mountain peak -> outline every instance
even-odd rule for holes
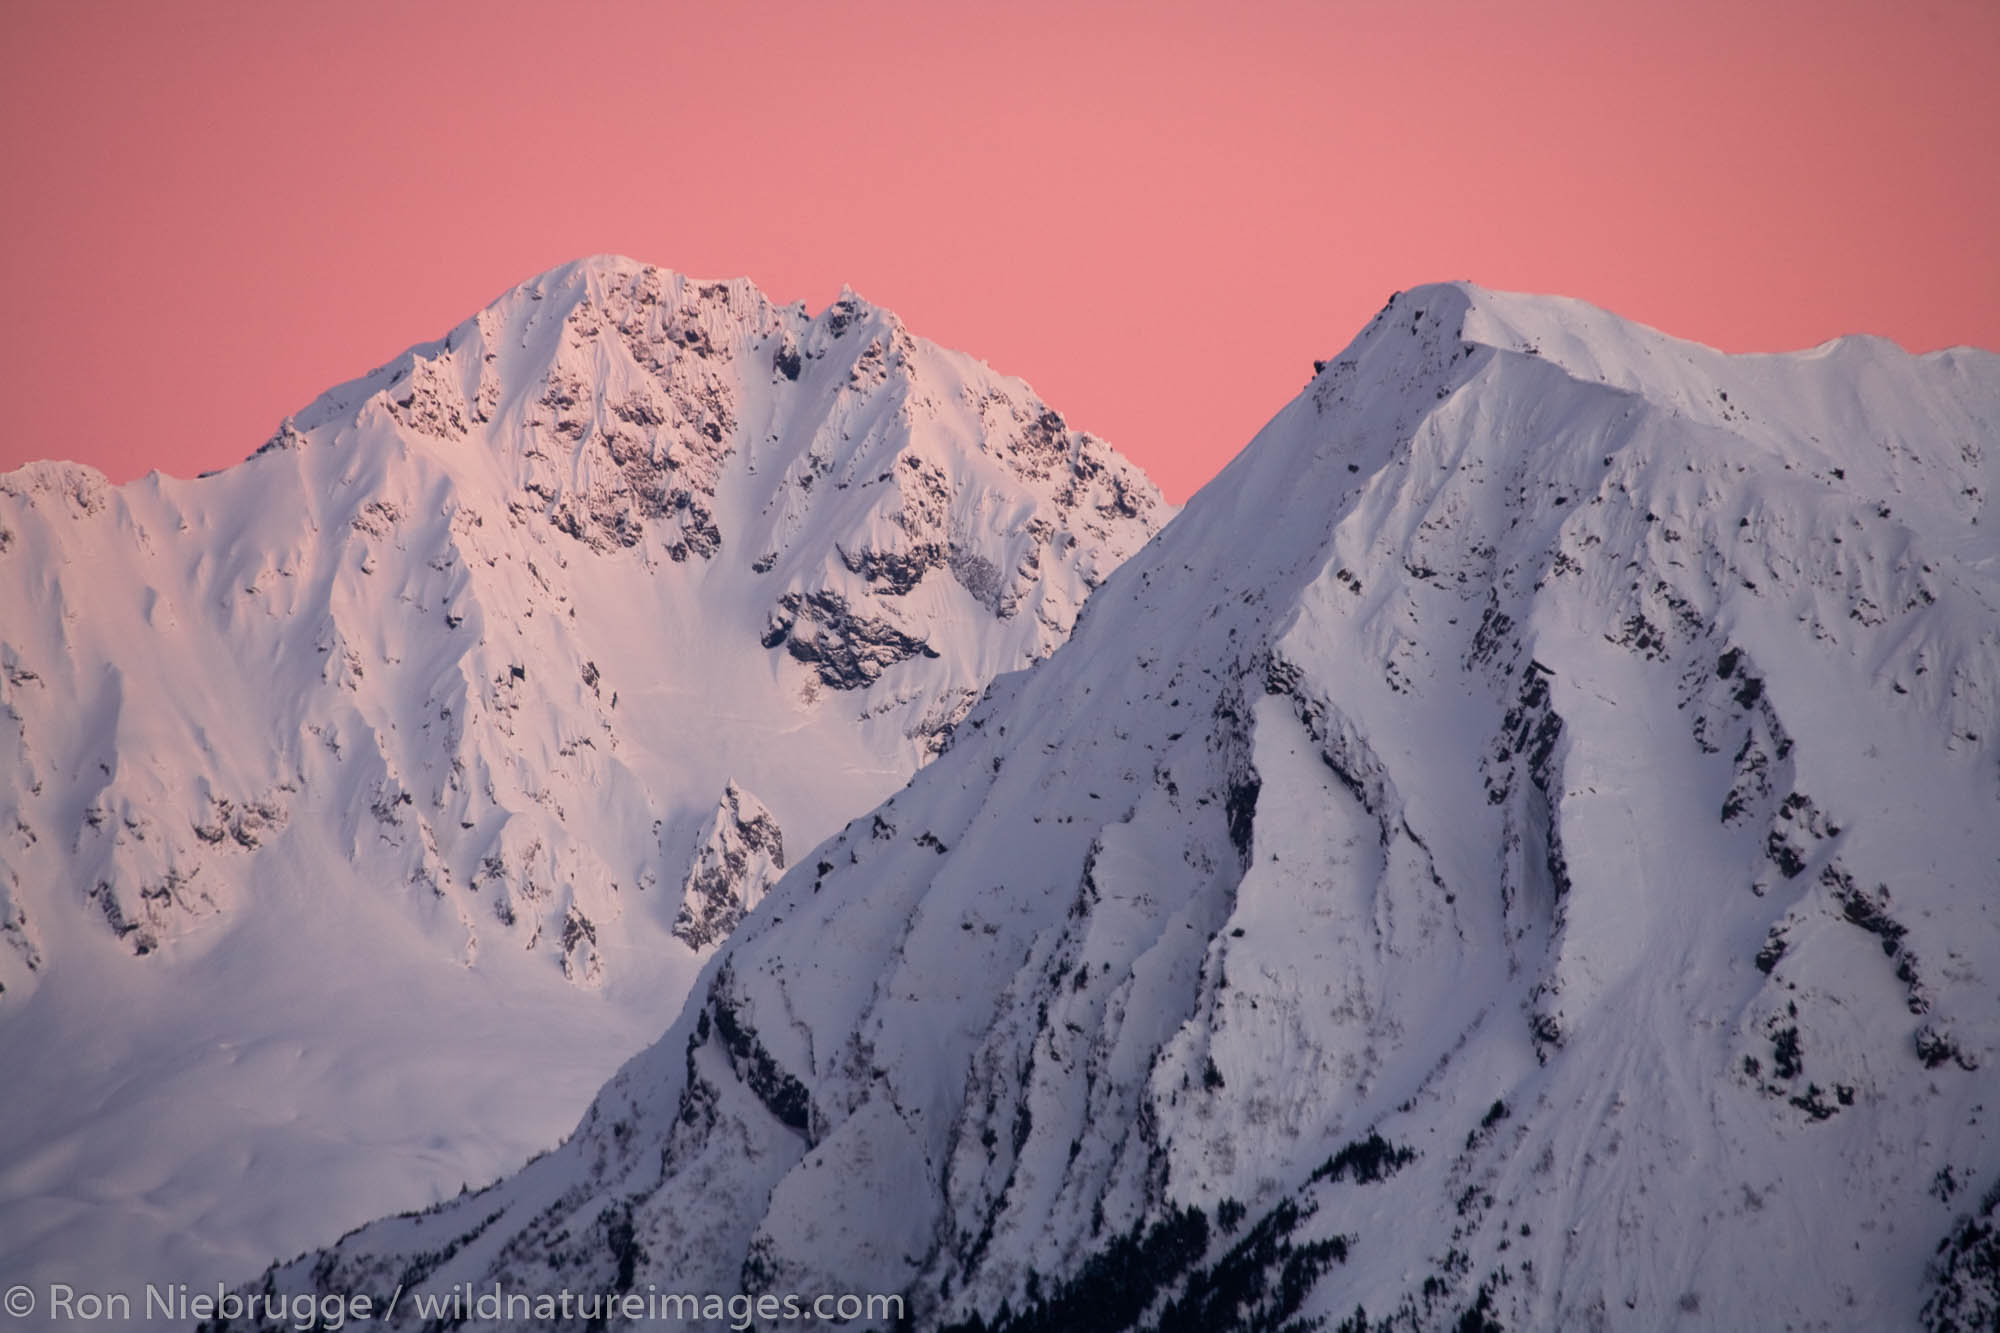
[[[1541,358],[1582,380],[1636,387],[1643,382],[1646,365],[1657,357],[1672,361],[1698,360],[1715,368],[1730,359],[1713,348],[1673,337],[1582,300],[1568,297],[1497,290],[1459,279],[1423,285],[1393,294],[1342,356],[1350,359],[1375,344],[1439,346],[1447,353],[1472,348]]]
[[[522,1175],[411,1224],[382,1222],[268,1276],[278,1291],[353,1290],[473,1236],[425,1280],[520,1285],[558,1258],[578,1282],[755,1292],[860,1289],[901,1293],[921,1330],[1333,1325],[1363,1306],[1390,1327],[1649,1327],[1674,1309],[1737,1326],[1899,1327],[1994,1303],[1988,1182],[2000,1153],[1981,1107],[2000,1032],[1993,1006],[1994,727],[2000,723],[2000,573],[1980,521],[1996,455],[2000,368],[1856,345],[1831,356],[1727,357],[1580,305],[1447,283],[1402,294],[1150,544],[1097,589],[1074,636],[1042,665],[996,684],[934,765],[796,863],[730,937],[665,1039],[625,1067],[564,1147]]]
[[[19,1269],[68,1253],[141,1254],[140,1274],[201,1217],[201,1263],[242,1265],[505,1170],[566,1127],[594,1087],[680,1004],[702,961],[786,864],[936,758],[992,679],[1031,665],[1065,640],[1087,595],[1171,513],[1142,472],[1011,379],[922,340],[849,293],[818,316],[768,303],[747,280],[712,282],[600,255],[528,279],[464,322],[296,412],[253,459],[200,480],[152,477],[118,488],[79,465],[40,462],[0,479],[0,1045],[8,1063],[71,1071],[43,1085],[41,1111],[0,1122],[0,1159],[56,1152],[76,1169],[0,1196],[0,1257]],[[266,1205],[193,1167],[170,1191],[188,1213],[132,1206],[129,1181],[158,1181],[158,1163],[224,1161],[247,1134],[297,1187],[274,1237]],[[187,1055],[196,1076],[147,1082],[147,1048],[218,1030],[326,1053],[308,1088],[209,1040]],[[459,1078],[468,1051],[511,1081],[501,1045],[549,1076],[517,1098]],[[378,1153],[326,1154],[319,1127],[364,1125]],[[105,1056],[84,1069],[57,1054],[86,1039]],[[365,1103],[394,1086],[394,1115]]]

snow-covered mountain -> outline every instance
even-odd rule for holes
[[[268,1275],[263,1290],[590,1292],[901,1293],[915,1329],[1989,1328],[1998,1290],[2000,937],[2000,548],[1985,500],[2000,483],[2000,357],[1964,350],[1917,357],[1861,337],[1786,356],[1728,357],[1570,302],[1446,284],[1399,295],[1149,546],[1098,589],[1069,643],[1033,671],[1003,678],[911,785],[795,863],[710,963],[680,1020],[608,1085],[568,1143],[499,1186],[418,1216],[386,1220]]]
[[[707,952],[794,855],[894,791],[937,751],[992,677],[1040,658],[1065,638],[1088,590],[1149,537],[1169,512],[1143,474],[1004,375],[925,341],[850,293],[819,314],[773,305],[747,282],[704,283],[616,258],[573,263],[520,286],[447,335],[321,397],[243,464],[191,482],[156,475],[120,488],[80,465],[36,464],[0,477],[0,1062],[16,1076],[0,1107],[0,1262],[10,1277],[200,1280],[256,1273],[275,1246],[296,1250],[389,1209],[423,1205],[508,1171],[571,1125],[595,1088],[672,1019]]]

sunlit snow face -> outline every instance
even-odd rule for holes
[[[85,1248],[111,1273],[148,1274],[178,1260],[190,1281],[253,1271],[284,1234],[307,1246],[386,1210],[418,1207],[507,1170],[570,1130],[592,1091],[676,1012],[698,970],[795,857],[896,789],[939,752],[990,679],[1033,663],[1063,641],[1089,589],[1149,537],[1168,512],[1142,474],[1010,379],[915,337],[891,314],[853,297],[818,315],[769,303],[747,283],[706,283],[604,257],[533,278],[457,328],[298,410],[249,461],[194,482],[156,476],[119,488],[80,464],[42,464],[0,477],[0,600],[23,611],[0,624],[11,758],[0,767],[0,983],[0,1052],[49,1076],[0,1112],[0,1145],[73,1163],[0,1200],[5,1262],[65,1282],[64,1257]],[[138,1209],[128,1189],[158,1189],[178,1203]]]

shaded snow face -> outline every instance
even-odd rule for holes
[[[754,1290],[903,1291],[919,1328],[1238,1327],[1368,1312],[1366,1327],[1657,1327],[1665,1318],[1749,1327],[1959,1327],[1993,1295],[1982,1221],[1999,1167],[1986,1100],[1997,1044],[1995,693],[2000,693],[2000,567],[1985,519],[2000,431],[2000,361],[1972,351],[1917,357],[1862,339],[1785,357],[1724,357],[1577,304],[1445,285],[1400,295],[1155,541],[1100,588],[1071,641],[1035,671],[1002,681],[912,784],[797,863],[730,940],[668,1036],[609,1083],[569,1145],[502,1186],[424,1217],[383,1223],[272,1275],[280,1290],[361,1288],[409,1270],[425,1281],[531,1281],[555,1255],[579,1281]]]
[[[524,283],[449,334],[319,398],[243,465],[191,482],[155,475],[119,489],[77,465],[35,464],[0,479],[0,1060],[65,1071],[0,1114],[0,1157],[44,1163],[0,1186],[0,1230],[30,1263],[88,1252],[151,1261],[168,1234],[194,1229],[174,1253],[253,1269],[273,1243],[302,1246],[388,1208],[418,1205],[509,1168],[571,1123],[589,1092],[674,1011],[702,961],[786,861],[898,787],[937,752],[993,676],[1032,664],[1065,638],[1088,591],[1147,539],[1169,512],[1141,473],[1005,376],[923,340],[850,293],[818,315],[769,303],[748,282],[704,283],[623,260],[596,258]],[[549,1064],[528,1096],[497,1096],[511,1067]],[[252,1163],[291,1193],[253,1204]]]

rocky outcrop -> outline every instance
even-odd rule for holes
[[[691,948],[701,950],[719,943],[760,899],[786,866],[782,829],[762,803],[731,781],[697,842],[681,884],[681,905],[673,926],[673,934]]]
[[[857,690],[876,683],[886,669],[916,656],[938,656],[929,644],[883,619],[857,614],[841,594],[824,590],[810,594],[787,593],[770,617],[762,640],[767,647],[783,646],[792,658],[811,666],[821,682],[836,690]]]

